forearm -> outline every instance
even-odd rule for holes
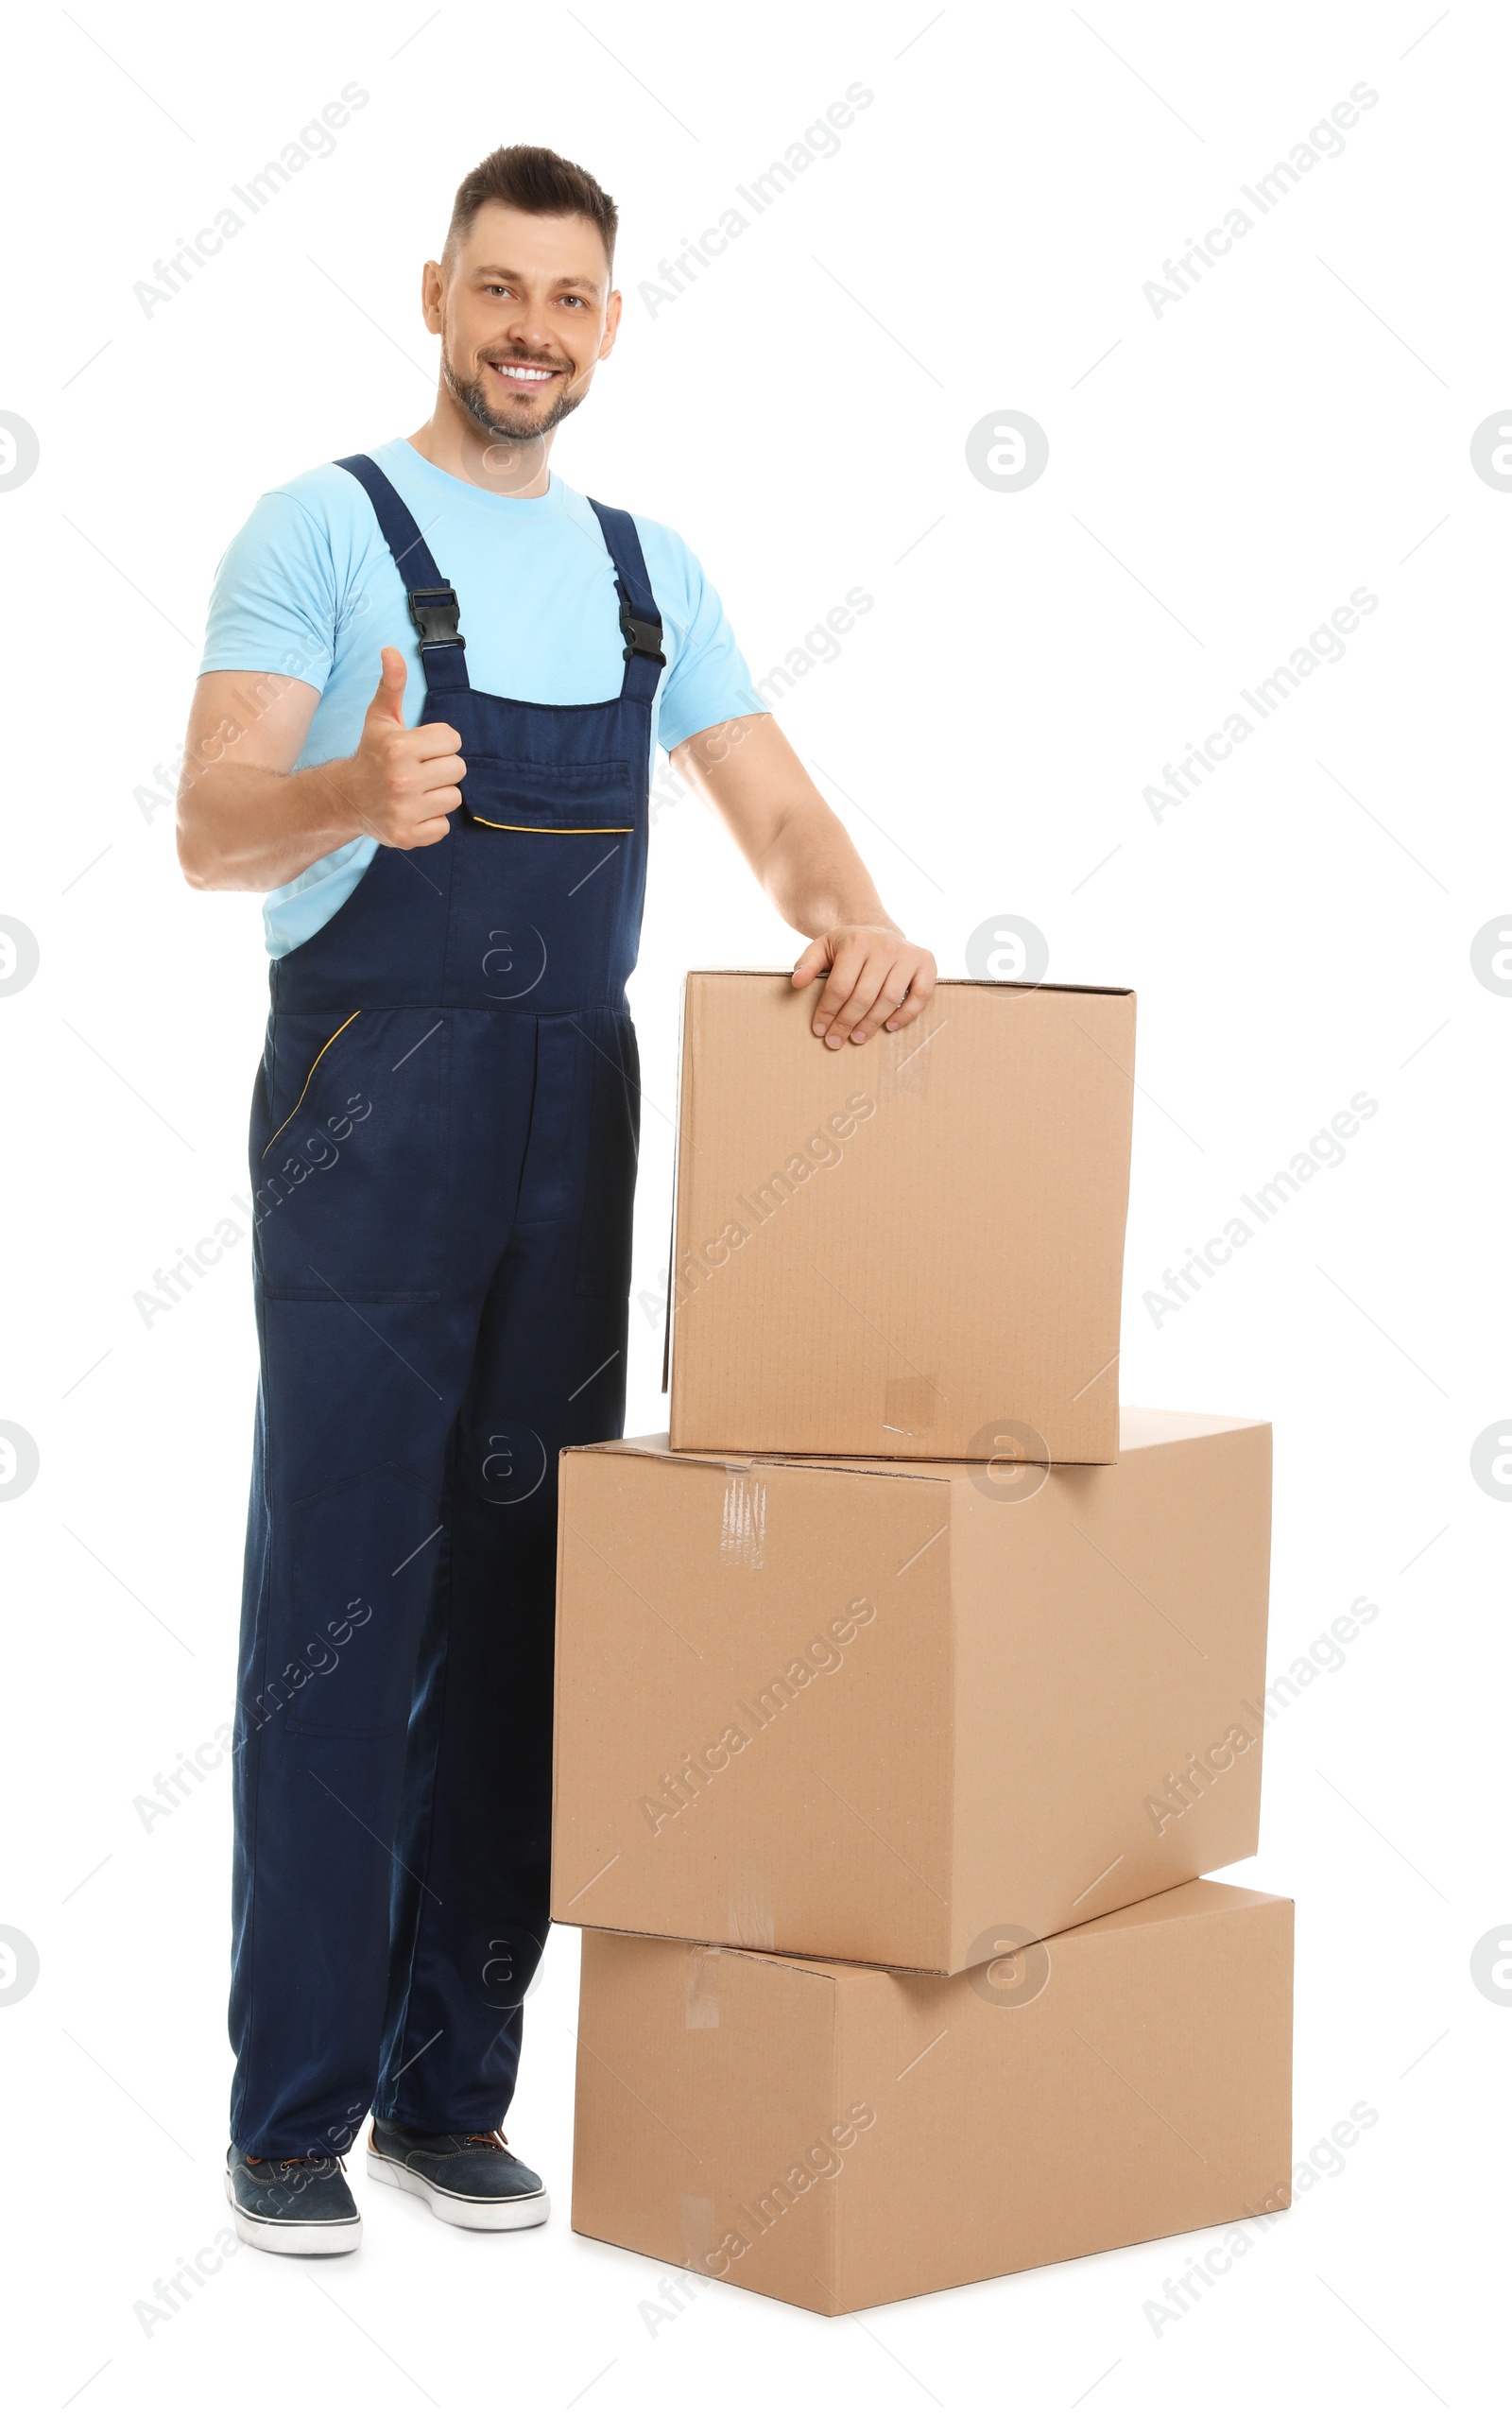
[[[673,751],[672,763],[722,819],[761,886],[785,922],[811,939],[824,932],[851,925],[897,931],[847,830],[820,794],[774,718],[765,714],[740,717],[697,734]]]
[[[186,879],[195,889],[266,891],[278,889],[335,850],[361,837],[402,851],[433,846],[447,837],[465,774],[458,732],[443,720],[407,727],[403,715],[407,665],[400,649],[390,646],[379,649],[379,684],[364,717],[357,752],[296,770],[320,695],[313,686],[291,678],[234,672],[203,673],[197,684],[179,793],[179,859]]]
[[[793,801],[783,811],[769,840],[751,859],[751,870],[776,909],[792,927],[810,938],[839,927],[863,926],[896,931],[900,929],[884,906],[862,859],[840,820],[816,794]]]
[[[351,759],[341,759],[290,773],[222,762],[188,770],[180,786],[178,813],[178,855],[185,879],[196,889],[264,892],[281,887],[324,856],[362,834],[362,823],[350,796]]]
[[[829,1048],[866,1042],[875,1030],[899,1031],[921,1013],[934,989],[936,968],[929,952],[909,941],[885,909],[858,853],[770,715],[739,717],[695,734],[673,750],[672,763],[723,820],[763,889],[783,919],[810,939],[792,974],[796,989],[822,981],[812,1028]]]

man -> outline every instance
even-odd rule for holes
[[[180,860],[192,886],[265,891],[273,1010],[251,1115],[260,1386],[238,1678],[232,2035],[237,2057],[226,2184],[241,2240],[273,2251],[340,2253],[361,2238],[340,2156],[371,2109],[368,2169],[457,2225],[502,2231],[543,2220],[547,2193],[498,2131],[516,2081],[523,2001],[547,1930],[557,1454],[621,1432],[639,1095],[635,1042],[624,997],[639,940],[653,744],[721,817],[779,911],[810,940],[792,979],[818,989],[813,1029],[833,1049],[911,1022],[930,995],[935,964],[888,920],[856,852],[756,698],[713,590],[673,532],[576,495],[548,469],[553,435],[612,350],[622,307],[610,282],[617,212],[592,177],[546,149],[495,151],[460,186],[441,260],[423,270],[422,315],[442,347],[435,412],[413,437],[308,473],[263,497],[219,567],[180,796]]]

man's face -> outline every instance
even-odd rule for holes
[[[596,364],[611,351],[621,312],[621,295],[612,289],[601,234],[592,220],[581,216],[540,216],[490,202],[482,208],[450,263],[426,265],[422,293],[426,325],[442,338],[442,376],[456,402],[485,434],[497,440],[519,442],[548,434],[585,397]]]

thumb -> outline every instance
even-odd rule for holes
[[[387,646],[382,648],[380,678],[376,691],[368,710],[368,718],[376,717],[404,725],[404,699],[407,675],[407,667],[403,654],[397,648]]]
[[[791,979],[794,987],[803,988],[827,971],[833,960],[829,936],[822,935],[811,941],[797,961]]]

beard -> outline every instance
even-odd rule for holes
[[[577,406],[582,398],[569,372],[544,417],[534,418],[534,406],[524,397],[517,407],[501,406],[489,396],[481,381],[461,379],[443,349],[440,365],[442,376],[455,401],[493,442],[523,443],[551,434]]]

